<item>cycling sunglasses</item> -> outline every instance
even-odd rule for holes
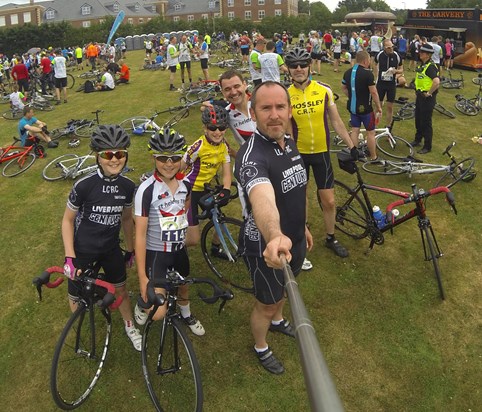
[[[166,163],[169,161],[171,161],[173,163],[177,163],[181,161],[182,160],[182,156],[180,155],[154,155],[155,159],[160,162],[162,163]]]
[[[127,155],[127,150],[116,150],[114,151],[104,151],[98,152],[99,157],[103,158],[101,159],[112,160],[114,157],[119,160],[125,158]]]
[[[219,129],[221,132],[226,130],[227,128],[227,126],[222,126],[212,124],[206,125],[207,129],[214,132],[215,131]]]
[[[310,66],[308,63],[294,63],[289,65],[289,68],[293,69],[297,69],[298,67],[302,69],[304,69]]]

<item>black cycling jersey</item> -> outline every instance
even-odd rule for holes
[[[355,64],[355,66],[344,73],[342,83],[348,88],[349,98],[347,104],[347,108],[350,113],[360,115],[365,115],[373,112],[372,103],[372,98],[369,90],[369,86],[374,86],[375,84],[373,73],[369,70],[358,64]],[[355,89],[355,93],[352,92],[352,82],[354,76]]]
[[[393,68],[398,69],[402,64],[402,60],[399,54],[395,51],[390,54],[384,52],[386,51],[380,51],[375,57],[375,61],[378,65],[378,82],[381,82],[395,85],[396,80],[395,77],[396,77],[394,73],[386,73],[389,68]]]
[[[119,235],[124,208],[132,208],[135,185],[133,181],[121,175],[113,179],[105,178],[98,170],[75,183],[68,198],[67,205],[70,209],[77,212],[74,228],[74,250],[84,253],[96,253],[110,251],[119,244]]]
[[[256,256],[261,257],[266,245],[256,225],[248,195],[251,189],[259,184],[272,184],[275,193],[276,203],[280,216],[281,231],[290,238],[293,244],[304,240],[305,236],[306,200],[307,172],[295,143],[288,135],[285,139],[285,147],[283,151],[275,141],[265,137],[256,131],[239,150],[236,157],[234,174],[242,189],[241,195],[244,208],[242,216],[246,216],[240,238],[240,247],[243,254],[250,256]]]

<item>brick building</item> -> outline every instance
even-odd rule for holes
[[[30,3],[18,5],[16,4],[10,3],[0,7],[0,29],[4,27],[10,27],[21,26],[27,23],[35,25],[39,25],[42,23],[42,19],[44,8],[41,4],[34,3],[33,0],[30,0]]]

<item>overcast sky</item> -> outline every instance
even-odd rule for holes
[[[403,1],[397,0],[385,0],[386,3],[393,8],[409,9],[424,8],[426,7],[426,0],[407,0]],[[20,4],[29,3],[29,0],[0,0],[0,6],[10,3]],[[332,12],[335,9],[339,1],[340,0],[325,0],[324,3]],[[318,0],[309,0],[313,2]]]

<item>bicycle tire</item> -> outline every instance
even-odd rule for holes
[[[26,155],[12,159],[5,165],[2,171],[2,175],[5,177],[13,177],[18,175],[24,172],[32,166],[36,159],[36,155],[32,152],[26,153]]]
[[[54,106],[49,103],[46,101],[41,103],[33,101],[29,105],[37,110],[44,111],[50,111],[54,110]]]
[[[2,115],[3,118],[7,120],[17,120],[23,117],[23,111],[21,110],[11,110],[4,112]]]
[[[442,300],[445,300],[445,294],[442,282],[441,276],[441,272],[440,268],[439,263],[440,254],[437,252],[434,239],[433,238],[433,234],[431,226],[422,228],[424,233],[428,251],[430,255],[426,256],[426,260],[431,261],[433,265],[440,296]]]
[[[434,110],[452,119],[453,119],[456,117],[454,113],[447,109],[445,107],[438,103],[436,103],[434,107]]]
[[[358,194],[354,194],[351,188],[344,184],[336,180],[334,185],[336,206],[335,225],[336,229],[349,236],[355,239],[361,239],[366,237],[369,232],[369,227],[370,215],[365,205],[361,200]],[[323,208],[319,194],[317,190],[317,197],[320,208],[323,212]]]
[[[463,179],[471,170],[475,164],[475,160],[469,157],[462,160],[450,166],[450,170],[445,173],[436,183],[435,187],[441,186],[445,186],[449,188],[453,187],[456,183]]]
[[[201,249],[204,258],[209,267],[216,276],[224,282],[229,284],[241,290],[252,293],[253,289],[251,278],[247,270],[242,257],[239,252],[238,244],[239,240],[239,234],[243,223],[237,219],[229,217],[221,217],[219,223],[224,223],[232,238],[236,245],[232,245],[227,236],[224,236],[230,253],[234,259],[234,262],[213,255],[211,242],[215,233],[214,223],[210,220],[204,227],[201,234]]]
[[[89,310],[85,305],[80,303],[77,309],[71,316],[63,330],[56,346],[52,363],[50,382],[51,391],[54,401],[61,409],[70,410],[77,408],[88,398],[99,378],[107,356],[111,333],[111,318],[109,309],[100,309],[94,306]],[[74,385],[72,379],[76,380]],[[95,341],[91,338],[95,336]]]
[[[414,118],[415,116],[415,105],[412,103],[406,105],[399,109],[395,116],[401,120],[409,120]]]
[[[143,369],[143,373],[150,397],[157,411],[185,412],[201,412],[203,403],[203,391],[199,364],[192,344],[179,318],[166,318],[159,322],[147,321],[143,335],[141,356]],[[165,338],[162,342],[161,335]],[[158,367],[158,361],[162,363]],[[162,371],[157,369],[162,367]]]
[[[75,154],[64,154],[54,159],[46,165],[42,171],[42,176],[45,180],[50,181],[54,181],[58,180],[65,179],[69,176],[69,172],[72,168],[76,167],[79,163],[79,156]]]
[[[91,138],[92,135],[98,126],[96,122],[95,121],[91,121],[81,126],[80,126],[75,129],[74,134],[79,137],[86,138]]]
[[[391,138],[386,135],[381,135],[376,138],[376,145],[379,150],[386,155],[398,159],[404,159],[414,154],[414,150],[410,143],[406,140],[398,136],[392,135]]]
[[[472,82],[476,85],[481,85],[482,83],[482,77],[474,77],[476,78],[472,78]]]
[[[135,116],[124,120],[120,123],[120,126],[124,128],[127,132],[132,132],[136,127],[140,127],[144,124],[150,120],[146,117],[139,116]]]
[[[56,141],[60,139],[60,138],[68,135],[71,133],[71,129],[69,128],[58,128],[50,131],[50,136],[51,140]]]
[[[446,89],[459,89],[463,88],[463,81],[459,80],[461,81],[450,81],[442,83],[442,87]]]
[[[72,74],[68,73],[67,74],[67,89],[72,89],[75,85],[75,78]]]
[[[456,109],[462,113],[469,116],[473,116],[477,115],[479,111],[477,107],[470,102],[464,99],[456,102],[455,105]]]
[[[390,175],[397,175],[402,174],[407,172],[403,167],[403,162],[396,162],[384,161],[376,162],[367,162],[363,163],[362,168],[367,172],[372,174],[389,176]]]

